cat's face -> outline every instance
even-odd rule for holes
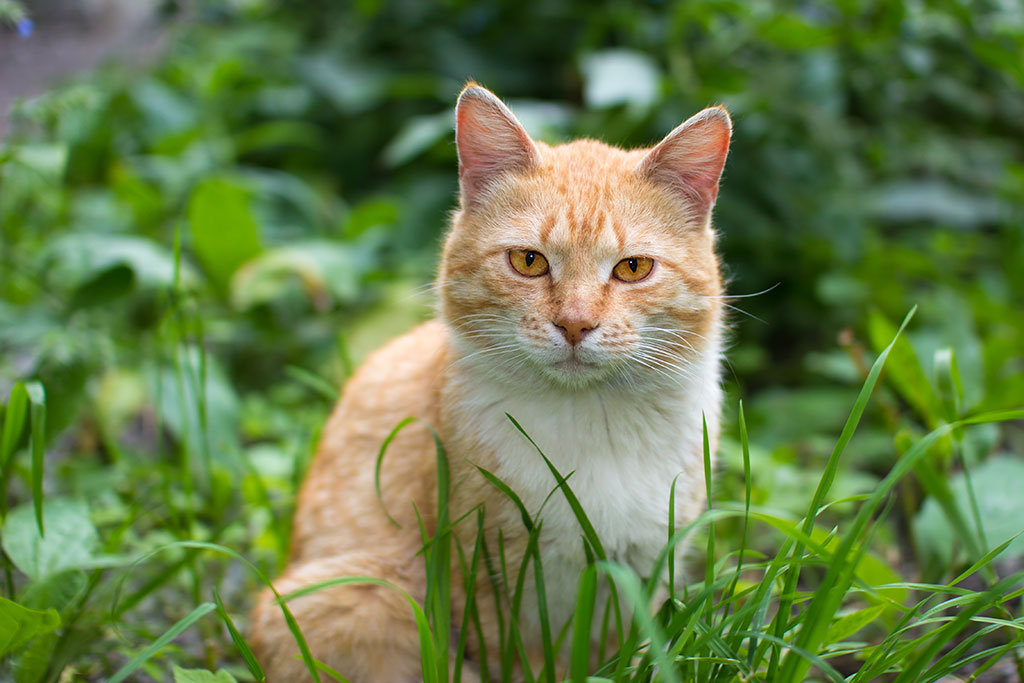
[[[622,151],[591,140],[551,147],[531,141],[508,110],[486,90],[471,86],[459,100],[457,137],[461,164],[462,205],[446,243],[440,278],[443,317],[461,343],[462,361],[476,363],[496,376],[529,383],[539,376],[561,387],[580,387],[602,382],[650,386],[685,379],[689,364],[718,344],[721,284],[708,217],[728,145],[729,121],[723,110],[707,110],[679,128],[653,150]]]

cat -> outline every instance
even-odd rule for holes
[[[552,146],[532,140],[511,111],[492,92],[470,82],[455,106],[460,200],[444,245],[437,282],[438,316],[373,353],[349,382],[323,433],[319,449],[299,495],[289,562],[275,584],[281,594],[338,576],[357,575],[384,578],[423,604],[426,590],[418,515],[431,533],[437,524],[437,474],[432,425],[446,449],[451,475],[451,520],[484,505],[484,540],[494,555],[500,530],[507,558],[522,558],[528,537],[518,508],[476,469],[486,468],[516,492],[531,515],[543,509],[539,546],[551,625],[555,633],[572,617],[578,578],[587,561],[578,522],[555,481],[538,448],[568,480],[610,557],[646,575],[668,538],[669,490],[676,478],[676,526],[691,522],[704,507],[703,422],[714,453],[719,427],[723,287],[710,218],[731,137],[731,119],[723,107],[706,108],[677,127],[653,148],[626,151],[588,139]],[[400,592],[374,584],[331,587],[288,601],[314,656],[356,683],[422,681],[417,632],[411,608]],[[309,676],[273,593],[264,591],[252,615],[251,642],[271,681],[307,680]],[[527,656],[535,667],[542,657],[533,581],[528,581],[519,623]],[[494,599],[477,599],[487,653],[497,653]],[[383,441],[399,422],[410,416],[421,419],[400,431],[388,447],[380,471],[381,499],[375,491],[375,464]],[[453,532],[470,556],[478,530],[472,513]],[[463,603],[461,578],[452,574],[452,623],[458,628]],[[472,680],[481,647],[471,642],[462,680]],[[477,593],[488,593],[491,580],[480,570]],[[517,430],[507,412],[536,443],[537,449]]]

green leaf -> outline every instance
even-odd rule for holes
[[[51,664],[55,653],[55,649],[60,640],[56,631],[47,633],[41,633],[29,640],[26,644],[14,657],[14,683],[39,683],[44,680],[44,676]]]
[[[30,404],[31,446],[31,486],[36,522],[40,535],[44,535],[45,531],[43,513],[43,493],[42,488],[45,448],[46,426],[46,397],[43,385],[38,382],[30,382],[25,385],[25,390],[28,396]]]
[[[837,643],[846,639],[877,619],[886,609],[887,605],[877,605],[860,609],[837,620],[830,627],[827,633],[825,643]]]
[[[203,351],[192,346],[179,350],[179,364],[178,368],[167,366],[152,370],[148,373],[147,382],[156,407],[167,426],[177,439],[185,444],[193,455],[210,453],[215,460],[230,463],[229,456],[238,450],[239,425],[241,407],[233,386],[221,366],[212,355],[202,356]]]
[[[232,275],[240,266],[260,253],[262,248],[259,232],[250,208],[248,194],[244,188],[221,179],[212,179],[202,183],[194,190],[189,202],[188,213],[195,253],[212,280],[225,291]]]
[[[18,382],[11,389],[5,410],[2,435],[0,435],[0,467],[6,468],[8,460],[16,448],[25,429],[28,404],[28,396],[24,383]]]
[[[77,304],[105,303],[111,296],[125,292],[136,286],[151,289],[170,288],[174,282],[174,257],[168,249],[144,237],[129,235],[82,233],[70,233],[53,242],[46,251],[49,280],[61,287],[76,290]],[[191,285],[197,277],[194,271],[183,264],[183,282]]]
[[[963,388],[954,350],[948,347],[934,351],[934,367],[938,396],[945,420],[949,422],[956,420],[959,416],[963,397]]]
[[[359,282],[365,270],[357,254],[344,245],[324,240],[311,240],[263,252],[239,269],[231,279],[230,295],[234,308],[245,310],[285,298],[291,291],[300,290],[316,310],[323,311],[338,303],[352,303],[359,294]]]
[[[995,456],[971,469],[971,483],[977,493],[977,502],[988,546],[980,551],[986,552],[1019,533],[1024,527],[1024,498],[1020,494],[1020,482],[1024,481],[1024,461],[1012,456]],[[939,501],[930,496],[925,501],[914,522],[915,537],[922,556],[947,566],[955,559],[950,541],[956,534]],[[956,473],[949,482],[955,505],[966,519],[970,519],[970,502],[966,479],[962,473]],[[1005,549],[1005,558],[1024,558],[1024,536],[1019,536]]]
[[[897,329],[878,311],[872,311],[869,316],[868,325],[872,344],[878,352],[891,345],[890,360],[886,365],[887,374],[898,392],[926,421],[929,426],[933,428],[938,424],[938,405],[937,400],[917,355],[906,337],[902,335],[897,336]]]
[[[20,600],[25,606],[35,609],[45,609],[52,608],[62,611],[84,593],[87,587],[88,581],[84,571],[77,569],[72,569],[48,575],[37,581],[33,581],[20,595]]]
[[[95,558],[94,551],[99,541],[98,534],[89,517],[89,507],[80,501],[65,499],[55,499],[45,502],[42,515],[47,531],[45,538],[41,535],[31,507],[23,505],[11,511],[4,523],[2,544],[5,552],[18,569],[36,581],[66,570],[91,566]]]
[[[215,673],[204,669],[183,669],[175,665],[173,669],[174,683],[236,683],[235,677],[225,670],[219,670]]]
[[[438,114],[415,117],[408,120],[396,136],[383,151],[382,158],[387,167],[394,168],[400,166],[419,156],[441,140],[446,139],[452,134],[454,123],[453,113],[447,110]]]
[[[52,632],[60,626],[61,620],[56,610],[51,609],[44,611],[32,610],[0,596],[0,656],[10,653],[26,643],[32,638],[38,635]]]

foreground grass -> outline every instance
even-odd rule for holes
[[[571,487],[571,473],[559,473],[538,449],[538,465],[551,468],[553,495],[564,495],[577,516],[592,560],[580,579],[576,613],[570,624],[550,624],[536,542],[544,521],[523,508],[514,492],[488,472],[493,485],[520,505],[531,540],[525,558],[505,558],[501,548],[487,548],[481,541],[467,553],[453,544],[447,511],[447,462],[441,443],[437,442],[440,514],[437,535],[425,537],[424,561],[430,585],[425,605],[409,600],[421,637],[424,678],[428,681],[449,681],[448,654],[453,646],[461,653],[478,623],[472,592],[477,572],[489,571],[495,594],[506,598],[500,652],[487,653],[484,680],[507,680],[518,666],[526,670],[526,680],[554,681],[563,673],[555,665],[556,653],[566,655],[572,681],[935,681],[950,676],[974,681],[996,666],[1022,673],[1024,571],[1000,573],[999,556],[1013,540],[987,545],[977,505],[966,515],[940,475],[936,459],[955,450],[970,426],[1024,418],[1022,410],[951,416],[910,443],[872,492],[837,501],[828,495],[899,336],[874,361],[802,518],[751,504],[750,444],[741,404],[738,414],[738,438],[746,484],[742,503],[718,503],[666,540],[666,547],[646,577],[674,577],[668,584],[678,586],[661,605],[652,604],[664,579],[639,577],[631,568],[609,561]],[[218,408],[204,389],[204,352],[182,355],[169,375],[202,437],[181,439],[180,460],[172,465],[142,462],[111,449],[110,460],[88,471],[99,483],[83,481],[77,497],[49,497],[44,495],[47,467],[68,467],[53,444],[47,453],[47,393],[40,383],[17,383],[4,409],[1,443],[5,598],[0,599],[0,653],[6,655],[7,672],[18,681],[166,678],[172,662],[199,668],[173,670],[174,680],[264,679],[237,622],[249,598],[281,559],[287,538],[289,499],[271,487],[281,482],[242,457],[222,463],[212,443],[210,421]],[[875,553],[899,488],[914,477],[935,496],[952,502],[945,510],[968,564],[946,580],[929,583],[905,579]],[[546,662],[539,672],[521,658],[521,637],[516,626],[524,586],[534,582],[540,603]],[[313,659],[290,615],[288,600],[337,583],[373,582],[373,577],[345,577],[280,598],[311,675],[318,680],[345,678]],[[684,580],[673,550],[683,537],[701,537],[707,560],[701,580]],[[450,582],[463,579],[471,600],[451,631]],[[115,504],[104,485],[128,482],[140,489],[127,510]],[[836,525],[821,522],[835,505],[850,508]],[[594,654],[589,636],[599,622],[606,639]],[[959,381],[953,361],[941,386],[956,387]],[[606,580],[612,587],[608,601],[599,601],[597,586]],[[449,575],[453,552],[463,568],[461,579]],[[709,500],[716,501],[706,452]],[[25,502],[8,510],[7,492]],[[296,468],[288,480],[293,490],[302,472]],[[766,548],[763,538],[771,530],[774,547]],[[314,378],[299,374],[308,386],[319,386]],[[514,577],[498,568],[521,567]],[[310,433],[302,448],[307,451],[316,434]]]

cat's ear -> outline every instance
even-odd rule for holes
[[[719,181],[728,152],[731,135],[731,120],[726,110],[720,107],[712,107],[699,112],[677,127],[646,155],[637,168],[638,173],[660,183],[666,184],[682,193],[694,203],[700,218],[704,220],[717,199]]]
[[[469,84],[460,94],[456,108],[456,140],[459,162],[460,185],[464,205],[471,205],[485,188],[496,179],[507,172],[528,169],[538,162],[539,153],[534,143],[511,111],[491,92],[475,84]]]

